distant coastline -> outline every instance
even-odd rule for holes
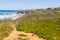
[[[22,11],[18,10],[0,10],[0,20],[7,20],[12,19],[13,20],[18,18],[19,16],[20,18],[21,13],[20,12]],[[18,13],[19,11],[19,15]]]

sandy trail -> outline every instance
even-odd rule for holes
[[[43,38],[40,38],[37,36],[36,35],[32,36],[32,33],[29,33],[21,32],[14,30],[16,31],[12,31],[12,32],[9,36],[4,39],[5,40],[16,40],[18,38],[18,34],[23,34],[27,36],[28,39],[29,37],[29,40],[43,40]]]
[[[27,40],[45,40],[42,38],[40,38],[36,35],[32,33],[28,33],[20,31],[18,31],[17,32],[16,27],[12,22],[11,25],[12,26],[14,30],[9,34],[9,36],[4,38],[3,40],[19,40],[17,39],[19,34],[23,34],[27,36],[27,38],[30,38]],[[23,38],[22,36],[21,38]],[[33,36],[32,37],[32,35],[33,35]]]

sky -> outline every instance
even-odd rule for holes
[[[56,7],[60,7],[60,0],[0,0],[0,10],[18,10],[31,9],[37,9],[46,8],[53,7],[51,8]]]

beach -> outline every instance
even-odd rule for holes
[[[14,12],[9,13],[5,12],[6,13],[0,13],[0,20],[10,20],[8,19],[13,20],[14,20],[22,16],[23,15],[25,14]]]

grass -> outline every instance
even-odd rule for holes
[[[23,16],[16,20],[12,21],[8,20],[10,21],[0,21],[0,40],[3,40],[3,38],[8,36],[11,31],[13,30],[12,25],[13,27],[12,23],[15,25],[17,30],[20,31],[30,32],[35,34],[39,36],[40,38],[44,38],[46,40],[60,40],[60,10],[58,9],[48,9],[50,10],[46,9],[40,9],[42,10],[39,9],[37,10],[29,10],[25,12],[26,14],[27,15]],[[20,35],[23,36],[25,35]],[[23,40],[25,40],[24,38]]]
[[[24,37],[28,37],[27,36],[23,34],[19,34],[18,36]]]
[[[46,12],[46,11],[41,13],[40,11],[37,11],[35,12],[34,11],[30,13],[25,15],[25,16],[22,17],[21,19],[18,19],[18,22],[19,24],[17,25],[17,27],[16,27],[18,31],[25,31],[25,32],[31,32],[39,36],[40,38],[44,38],[45,40],[60,40],[60,21],[59,20],[60,20],[59,18],[60,18],[60,12],[51,11],[50,10]],[[20,22],[19,22],[20,21]],[[58,22],[59,21],[59,22]]]
[[[11,26],[9,21],[1,21],[0,24],[0,40],[3,40],[5,36],[6,38],[12,30],[13,30]]]

